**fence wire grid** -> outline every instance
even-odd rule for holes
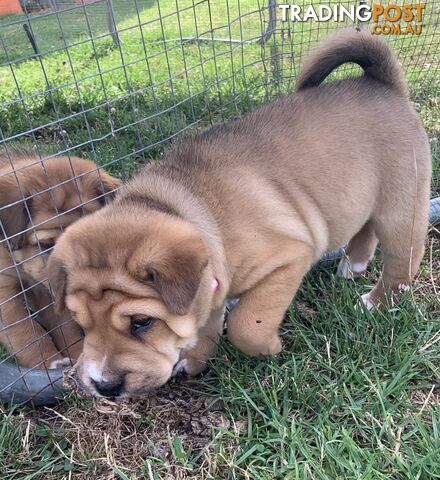
[[[61,391],[61,370],[48,367],[63,367],[63,357],[69,357],[72,343],[71,318],[56,318],[45,270],[46,260],[55,239],[67,225],[83,214],[100,207],[103,198],[118,186],[113,177],[125,180],[151,159],[158,158],[168,143],[188,130],[205,127],[237,116],[277,97],[293,91],[301,59],[317,40],[354,22],[283,22],[278,2],[272,0],[21,0],[19,9],[6,8],[19,2],[3,2],[0,10],[0,340],[3,346],[0,355],[0,399],[46,403]],[[389,35],[385,37],[397,53],[406,72],[413,101],[422,118],[431,142],[434,166],[432,197],[440,196],[440,26],[440,0],[425,3],[421,33],[417,35]],[[302,0],[295,3],[304,8],[311,4],[333,6],[340,3],[333,1]],[[331,75],[344,76],[358,71],[357,67],[346,66]],[[93,163],[82,164],[79,158],[88,159]],[[354,0],[343,6],[359,5]],[[364,28],[371,28],[371,22],[364,22]],[[388,1],[375,1],[386,7]]]

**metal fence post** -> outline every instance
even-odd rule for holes
[[[109,32],[115,44],[118,45],[121,43],[120,38],[118,33],[114,16],[112,1],[113,0],[106,0],[107,19],[108,27]]]

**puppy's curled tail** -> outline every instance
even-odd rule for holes
[[[402,69],[395,55],[388,45],[368,31],[357,28],[350,28],[323,41],[308,55],[302,67],[296,86],[296,92],[320,85],[334,69],[346,63],[355,63],[362,67],[366,76],[382,83],[402,95],[408,96],[407,86]]]

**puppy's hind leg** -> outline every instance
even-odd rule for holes
[[[421,193],[416,206],[411,207],[411,202],[402,202],[400,210],[390,209],[387,215],[383,214],[379,217],[374,219],[374,227],[380,241],[384,265],[382,277],[370,293],[362,297],[367,309],[379,304],[386,304],[387,296],[391,300],[395,299],[404,292],[410,290],[411,281],[417,273],[423,257],[428,224],[429,187],[425,186],[425,191]]]
[[[339,263],[336,275],[344,278],[351,279],[363,273],[367,268],[369,262],[374,256],[374,254],[378,241],[372,224],[369,220],[362,228],[350,241],[345,251],[345,254]]]

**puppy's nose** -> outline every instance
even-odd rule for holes
[[[105,397],[116,397],[120,395],[122,389],[123,383],[121,380],[116,382],[112,381],[93,381],[98,393]]]

